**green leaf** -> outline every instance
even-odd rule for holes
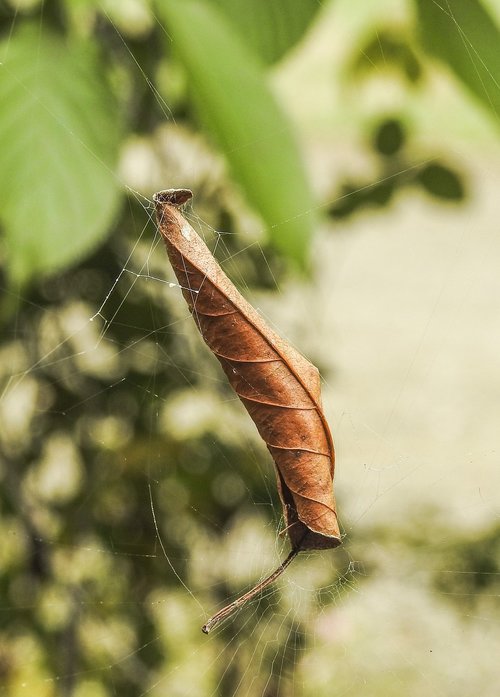
[[[465,189],[461,177],[449,167],[440,163],[435,162],[428,165],[418,172],[416,179],[428,193],[437,198],[450,201],[459,201],[465,199]]]
[[[446,2],[436,2],[432,0],[416,0],[422,39],[427,49],[450,66],[455,73],[462,81],[494,114],[498,118],[500,114],[500,30],[479,0],[446,0]]]
[[[381,71],[390,68],[396,68],[410,83],[415,84],[421,79],[423,70],[419,58],[416,54],[410,40],[401,29],[381,29],[377,27],[372,36],[361,47],[355,46],[355,58],[347,68],[350,75],[358,77],[366,73],[372,73],[379,75]]]
[[[278,60],[302,38],[314,17],[321,7],[321,3],[315,0],[252,0],[210,0],[217,6],[230,18],[240,35],[265,63],[272,63]]]
[[[13,282],[22,284],[34,276],[47,274],[71,264],[94,247],[105,235],[117,207],[119,190],[113,171],[120,139],[116,106],[102,77],[103,69],[92,45],[66,42],[60,36],[28,27],[3,42],[0,47],[0,188],[2,195],[0,218],[4,232],[9,276]]]
[[[171,0],[158,0],[158,5],[166,22],[173,45],[187,72],[191,90],[201,118],[214,136],[251,203],[268,225],[270,238],[274,245],[302,267],[306,265],[307,250],[314,223],[314,204],[302,162],[289,123],[266,84],[263,70],[253,54],[244,46],[226,18],[209,3],[198,0],[185,0],[181,3]]]

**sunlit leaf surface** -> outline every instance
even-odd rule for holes
[[[173,40],[172,48],[180,58],[188,74],[190,87],[201,118],[216,138],[220,147],[249,200],[267,224],[270,238],[276,246],[303,267],[313,226],[313,200],[297,146],[289,123],[266,84],[264,73],[256,57],[245,47],[224,15],[208,3],[197,0],[187,0],[181,4],[164,0],[159,4]]]
[[[254,0],[250,2],[246,0],[210,0],[215,5],[221,7],[240,32],[242,37],[258,54],[264,61],[272,63],[278,60],[301,39],[318,11],[323,6],[316,0],[272,0]]]
[[[32,276],[49,273],[73,262],[91,249],[105,234],[117,204],[118,188],[113,169],[119,138],[117,110],[104,81],[95,49],[75,42],[67,43],[58,36],[28,28],[3,41],[0,47],[0,187],[2,193],[0,219],[4,228],[11,277],[16,282],[24,282]]]

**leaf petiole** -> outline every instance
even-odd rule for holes
[[[283,573],[300,551],[300,547],[295,547],[289,554],[279,567],[266,578],[260,582],[249,591],[241,596],[231,603],[223,608],[211,617],[201,629],[206,635],[221,622],[231,615],[249,601],[251,600],[272,583]]]

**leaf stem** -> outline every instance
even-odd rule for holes
[[[211,617],[201,629],[206,635],[221,622],[231,615],[246,603],[252,599],[273,582],[283,573],[300,551],[300,547],[295,547],[289,554],[279,567],[266,578],[260,582],[250,590],[228,605],[223,608]]]

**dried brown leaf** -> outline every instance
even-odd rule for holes
[[[283,569],[298,551],[332,548],[341,544],[333,491],[334,449],[331,434],[322,409],[319,371],[289,344],[268,327],[260,315],[240,294],[220,267],[205,244],[182,215],[180,208],[192,195],[189,190],[166,190],[155,195],[157,218],[170,260],[189,308],[204,340],[218,359],[230,383],[247,410],[269,450],[276,466],[278,486],[292,549],[291,557],[283,563]]]

